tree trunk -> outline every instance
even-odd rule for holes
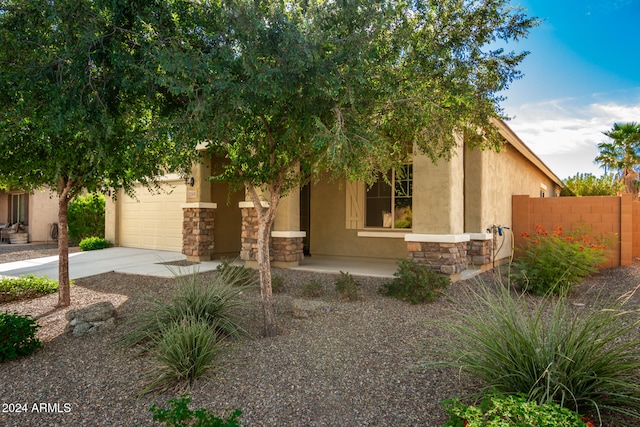
[[[258,250],[256,256],[256,262],[258,263],[264,319],[264,331],[265,337],[272,337],[276,336],[278,332],[276,323],[275,310],[273,303],[270,263],[270,251],[271,233],[280,197],[280,184],[270,185],[270,201],[268,207],[263,207],[259,196],[255,188],[246,183],[245,186],[253,203],[257,213],[259,223],[257,241]]]
[[[70,295],[69,264],[69,259],[68,255],[69,251],[68,244],[69,244],[68,225],[68,205],[70,200],[67,196],[67,192],[63,192],[59,195],[58,218],[59,225],[58,242],[59,268],[58,269],[58,289],[59,297],[57,307],[67,307],[71,304]]]
[[[272,293],[270,262],[270,241],[272,224],[267,224],[260,220],[258,234],[258,250],[256,258],[259,268],[260,283],[264,320],[264,332],[266,337],[274,337],[278,333],[277,328]]]

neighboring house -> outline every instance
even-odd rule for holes
[[[466,148],[462,142],[452,158],[433,163],[426,156],[415,154],[411,163],[389,173],[390,186],[382,178],[370,188],[359,182],[321,180],[289,195],[281,201],[272,233],[274,265],[295,265],[303,259],[303,253],[311,256],[356,257],[393,259],[410,257],[446,274],[457,275],[469,267],[487,268],[511,255],[510,235],[512,195],[525,194],[536,197],[557,197],[563,184],[503,121],[495,121],[506,143],[500,152]],[[257,225],[252,202],[245,201],[244,191],[230,192],[227,184],[207,181],[211,164],[219,159],[210,159],[194,167],[193,176],[185,180],[175,176],[166,178],[165,193],[153,195],[140,186],[136,193],[138,201],[120,194],[116,202],[107,203],[106,238],[121,246],[182,251],[190,260],[204,260],[224,256],[238,256],[247,261],[254,259],[256,247],[255,238]]]
[[[58,199],[56,195],[47,190],[40,191],[36,191],[32,194],[19,190],[10,190],[8,191],[0,190],[0,224],[10,224],[21,223],[22,229],[28,233],[28,242],[52,242],[51,232],[52,224],[57,223],[58,219]],[[2,233],[3,243],[6,241],[6,233]]]

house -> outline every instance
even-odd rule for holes
[[[48,190],[36,191],[32,194],[26,192],[21,190],[0,190],[0,223],[5,225],[20,223],[23,230],[28,232],[28,242],[50,242],[55,240],[51,235],[53,224],[57,224],[58,220],[58,199],[56,195]],[[2,244],[8,241],[6,233],[2,233]]]
[[[557,197],[563,183],[518,137],[504,122],[496,120],[496,124],[506,144],[500,152],[470,149],[461,141],[452,159],[432,163],[428,157],[417,154],[402,169],[389,172],[390,185],[381,179],[369,188],[362,183],[356,182],[322,180],[292,193],[281,201],[272,234],[272,256],[275,265],[296,265],[306,257],[349,257],[395,259],[409,257],[438,271],[455,276],[471,266],[485,269],[511,256],[511,239],[507,237],[511,223],[511,195],[522,194],[538,197]],[[249,262],[255,258],[257,222],[253,205],[242,191],[230,191],[229,185],[207,181],[211,165],[221,159],[207,159],[194,168],[192,177],[185,179],[175,176],[165,177],[163,194],[151,194],[141,186],[136,191],[137,200],[120,194],[116,202],[107,202],[106,238],[121,246],[182,251],[190,260],[205,260],[225,256],[239,256]]]

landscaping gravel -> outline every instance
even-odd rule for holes
[[[243,425],[253,426],[442,426],[447,418],[440,401],[478,391],[478,385],[451,368],[439,366],[418,367],[426,351],[438,344],[443,333],[429,323],[455,313],[451,300],[464,298],[464,289],[478,284],[472,280],[454,284],[446,290],[447,297],[432,304],[414,305],[379,295],[377,289],[386,280],[378,278],[356,277],[361,284],[360,300],[355,302],[342,301],[334,288],[336,275],[273,269],[285,282],[285,292],[274,295],[280,335],[272,339],[261,338],[262,318],[259,289],[252,289],[243,293],[242,323],[252,337],[230,343],[218,370],[191,387],[192,408],[204,407],[223,415],[225,409],[241,409]],[[150,406],[154,403],[161,405],[179,393],[138,395],[144,372],[153,367],[153,361],[131,349],[117,347],[116,340],[124,331],[123,322],[146,305],[146,296],[167,297],[175,286],[175,280],[143,276],[108,273],[77,280],[72,290],[72,308],[78,308],[100,301],[110,301],[116,306],[120,325],[114,332],[77,338],[64,333],[66,309],[55,309],[57,294],[33,300],[0,305],[0,310],[30,314],[38,318],[41,328],[38,333],[45,346],[32,355],[0,365],[0,426],[130,426],[151,424]],[[640,265],[606,270],[585,282],[572,299],[577,308],[595,304],[597,294],[618,296],[640,285]],[[313,299],[321,302],[323,309],[306,318],[293,317],[291,301],[303,299],[302,287],[313,279],[322,283],[323,295]],[[610,421],[606,424],[615,427],[629,425],[626,420]],[[640,296],[634,295],[629,303],[636,307],[640,304]],[[205,281],[213,272],[200,274]],[[5,253],[0,258],[5,263]]]

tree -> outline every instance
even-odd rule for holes
[[[613,128],[609,131],[602,133],[613,140],[612,142],[604,142],[597,145],[601,153],[595,158],[595,162],[598,163],[607,170],[616,171],[619,179],[625,184],[627,192],[632,194],[634,199],[638,199],[638,179],[639,175],[636,169],[640,164],[640,124],[633,122],[626,123],[614,123]]]
[[[137,180],[153,188],[157,177],[191,162],[192,150],[179,146],[159,119],[161,109],[171,98],[157,93],[145,80],[140,68],[144,60],[144,41],[137,12],[144,9],[134,1],[72,0],[41,1],[31,0],[3,0],[0,4],[0,151],[4,154],[0,166],[0,181],[13,187],[29,190],[47,186],[57,193],[59,210],[59,306],[70,306],[67,215],[69,201],[84,190],[104,192],[121,187],[130,192]]]
[[[561,196],[614,196],[619,193],[624,192],[626,188],[623,182],[618,179],[614,174],[605,174],[599,177],[588,173],[583,174],[579,173],[574,176],[563,180],[564,186],[561,192]]]
[[[372,182],[379,172],[402,164],[414,147],[434,159],[447,157],[456,143],[455,134],[462,135],[474,145],[499,148],[500,140],[489,119],[500,114],[498,93],[520,74],[516,68],[527,53],[506,52],[497,47],[497,39],[508,41],[524,37],[536,22],[517,8],[508,8],[506,0],[463,1],[459,0],[402,2],[359,0],[290,2],[274,0],[231,0],[223,2],[167,1],[167,13],[148,25],[156,43],[154,73],[157,82],[175,95],[187,98],[189,120],[180,137],[208,140],[210,152],[229,161],[216,172],[215,179],[224,180],[245,188],[259,216],[258,256],[266,336],[275,335],[276,326],[271,294],[269,241],[279,199],[295,187],[316,177],[323,170],[335,175]]]

